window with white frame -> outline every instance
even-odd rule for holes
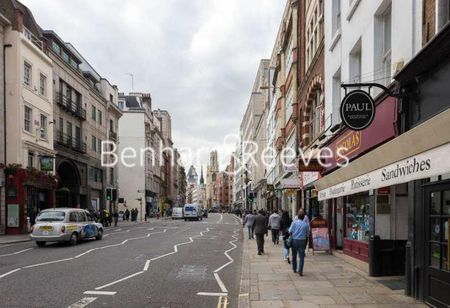
[[[24,62],[24,67],[23,72],[24,76],[23,77],[23,81],[25,85],[30,86],[32,85],[32,66],[29,62],[25,61]]]
[[[292,102],[293,104],[293,87],[290,87],[287,93],[285,100],[285,117],[286,125],[293,112]]]
[[[286,48],[285,55],[285,75],[287,76],[289,73],[290,69],[292,65],[293,60],[292,45],[292,40],[290,39],[288,44]]]
[[[332,31],[333,37],[337,31],[341,28],[341,0],[333,0],[332,3]]]
[[[40,95],[45,96],[46,96],[47,81],[47,77],[43,74],[41,73],[40,75],[39,90]]]
[[[91,147],[92,151],[96,152],[97,150],[97,140],[95,136],[91,136]]]
[[[307,24],[306,35],[306,59],[305,72],[307,71],[314,58],[320,44],[323,34],[321,28],[323,21],[323,11],[321,8],[324,2],[320,1],[316,1],[315,6],[312,11],[306,23]]]
[[[384,84],[386,85],[391,82],[391,38],[392,40],[391,31],[391,6],[385,12],[382,17],[383,23],[383,50],[382,59],[384,75]]]
[[[321,119],[321,109],[322,91],[319,89],[317,89],[314,94],[312,99],[312,103],[310,111],[310,127],[309,132],[310,130],[311,141],[315,140],[319,135],[320,131]]]
[[[30,107],[26,106],[24,106],[24,130],[31,133],[32,131],[32,110]]]
[[[47,139],[47,116],[46,116],[42,114],[40,116],[40,138],[43,139]]]

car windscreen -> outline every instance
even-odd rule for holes
[[[194,211],[194,207],[190,206],[186,206],[188,207],[185,207],[185,211]]]
[[[61,211],[44,211],[46,212],[41,212],[37,218],[36,217],[36,221],[63,221],[65,217],[65,212]]]

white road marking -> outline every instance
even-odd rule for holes
[[[64,259],[57,260],[46,262],[40,263],[26,266],[22,267],[24,269],[36,267],[40,266],[45,265],[51,264],[58,263],[71,260],[75,259],[73,258],[66,258]]]
[[[147,238],[151,236],[149,235],[160,233],[164,233],[168,230],[167,229],[163,229],[165,230],[158,232],[150,233],[144,236],[140,237],[133,238],[122,241],[121,243],[108,245],[91,249],[79,254],[74,257],[57,260],[30,265],[15,269],[9,272],[0,275],[0,279],[9,275],[22,269],[34,268],[35,267],[51,264],[63,262],[73,260],[85,255],[93,251],[100,250],[108,248],[115,247],[123,245],[127,242],[133,240]]]
[[[34,248],[29,248],[27,249],[26,249],[12,253],[0,255],[0,257],[10,256],[12,255],[16,255],[30,250]]]
[[[222,292],[227,293],[228,293],[228,291],[224,284],[220,278],[220,276],[216,273],[214,273],[214,276]]]
[[[223,216],[224,215],[220,214],[220,218],[217,223],[219,224],[219,222],[220,224],[223,219]]]
[[[15,269],[6,273],[5,273],[1,275],[0,274],[0,278],[6,277],[7,276],[11,274],[21,270],[21,268],[16,268],[18,269]]]
[[[88,305],[97,299],[96,297],[85,297],[75,303],[70,305],[68,308],[82,308]]]
[[[91,295],[114,295],[118,292],[112,291],[86,291],[82,294]]]
[[[221,293],[205,292],[198,292],[197,295],[204,296],[227,296],[228,293]]]
[[[137,272],[128,276],[124,277],[120,279],[104,285],[99,287],[95,288],[95,290],[100,290],[106,288],[110,286],[118,283],[129,279],[144,273],[144,271],[141,271]]]
[[[234,259],[229,256],[228,252],[232,251],[233,250],[238,246],[233,243],[238,240],[237,236],[238,236],[239,229],[235,229],[233,232],[234,234],[232,237],[235,239],[229,242],[233,247],[229,249],[224,252],[225,255],[230,261],[226,263],[220,267],[215,270],[214,270],[213,274],[222,292],[228,292],[218,273],[220,271],[226,267],[234,262]]]
[[[249,293],[242,293],[237,296],[241,297],[244,297],[249,296]]]
[[[174,245],[174,251],[171,252],[151,259],[147,260],[142,271],[140,271],[112,282],[99,287],[95,288],[95,290],[100,290],[108,287],[118,283],[129,279],[144,273],[148,270],[151,261],[157,260],[162,258],[166,256],[174,254],[178,252],[178,248],[176,247],[183,245],[194,242],[193,238],[201,236],[204,236],[204,233],[210,231],[209,228],[206,228],[206,231],[201,231],[199,235],[194,236],[190,237],[190,241],[181,243]],[[163,230],[165,231],[152,233],[153,234],[159,233],[163,233],[167,231],[167,229]]]
[[[3,248],[12,246],[16,246],[25,244],[29,244],[30,243],[29,239],[28,241],[18,242],[19,243],[4,244],[0,244],[0,248]]]

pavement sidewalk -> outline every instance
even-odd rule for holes
[[[336,252],[332,255],[317,251],[313,257],[311,250],[307,254],[305,259],[304,274],[303,278],[293,273],[291,265],[282,259],[282,245],[273,245],[269,237],[265,237],[265,254],[257,256],[256,240],[249,240],[244,233],[242,273],[239,300],[239,308],[255,307],[260,308],[270,307],[275,308],[344,308],[350,307],[363,308],[375,308],[388,307],[392,308],[429,307],[404,294],[403,290],[394,291],[378,282],[373,278],[368,276],[363,262],[355,262],[348,257]]]
[[[30,241],[31,240],[29,234],[21,234],[17,235],[0,235],[0,246],[3,245],[17,243]],[[105,227],[106,230],[115,229],[136,225],[137,225],[150,222],[150,218],[148,221],[138,222],[130,222],[132,221],[124,222],[119,222],[117,227],[111,226]]]

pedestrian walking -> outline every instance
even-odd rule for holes
[[[292,223],[292,220],[289,215],[287,211],[282,211],[282,214],[280,222],[280,230],[282,234],[283,240],[283,257],[285,261],[287,261],[290,265],[289,254],[289,247],[287,243],[289,236],[289,229]]]
[[[130,216],[130,212],[129,209],[126,209],[125,212],[125,220],[128,221]]]
[[[281,216],[275,211],[274,213],[269,216],[268,227],[269,227],[271,231],[272,239],[273,244],[279,244],[279,234],[280,230]]]
[[[305,257],[306,242],[309,235],[309,224],[306,222],[305,217],[304,210],[300,209],[298,213],[298,219],[292,223],[289,229],[289,233],[292,238],[292,266],[294,273],[298,272],[300,276],[303,276],[304,259]],[[297,255],[299,255],[300,262],[297,267]]]
[[[135,220],[137,223],[138,214],[139,212],[137,208],[135,208]]]
[[[248,238],[249,240],[254,238],[253,234],[255,218],[257,216],[253,215],[250,211],[250,213],[246,214],[244,220],[244,225],[247,226],[248,232]]]
[[[255,218],[254,223],[254,230],[256,238],[257,245],[258,255],[260,255],[265,252],[264,251],[264,235],[267,235],[267,223],[265,215],[264,217],[264,212],[263,210],[259,210],[259,211]]]
[[[113,216],[114,222],[114,226],[117,227],[118,223],[118,221],[119,215],[117,210],[118,209],[114,210]]]

